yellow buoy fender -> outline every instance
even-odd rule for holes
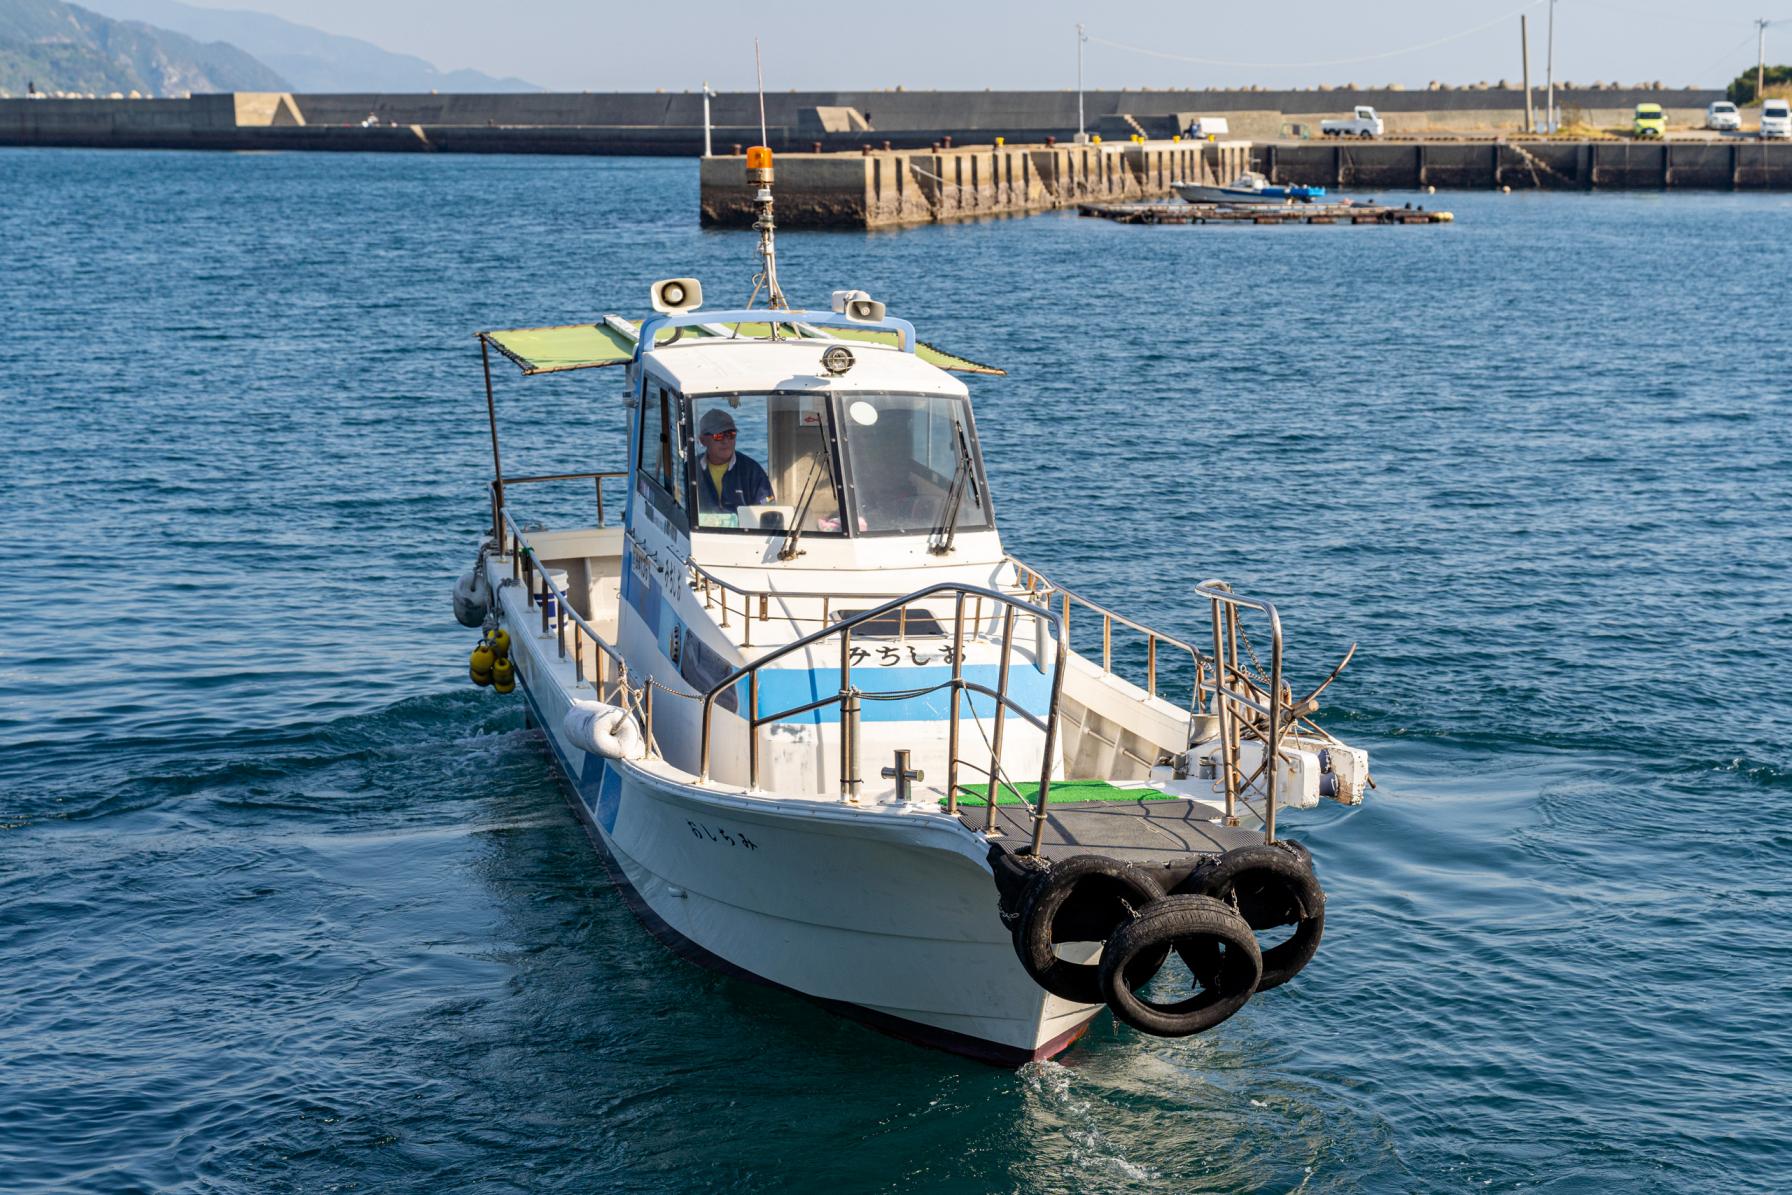
[[[469,667],[469,674],[470,678],[475,685],[482,687],[492,684],[493,679],[490,672],[482,672],[476,669]]]
[[[509,693],[514,687],[514,665],[508,658],[500,657],[493,662],[491,673],[492,683],[495,690],[501,693]]]
[[[482,640],[471,652],[469,658],[469,666],[475,673],[485,673],[489,677],[496,657],[488,641]]]
[[[495,627],[487,632],[486,638],[496,658],[508,658],[510,650],[510,636],[502,627]]]
[[[644,738],[639,723],[626,709],[600,702],[574,700],[563,719],[562,727],[569,741],[578,749],[612,759],[639,759],[645,755]]]

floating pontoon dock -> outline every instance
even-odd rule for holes
[[[1327,204],[1293,203],[1282,205],[1226,204],[1195,204],[1180,202],[1135,202],[1078,204],[1079,215],[1133,224],[1194,224],[1217,223],[1284,224],[1440,224],[1453,222],[1452,212],[1434,211],[1419,208],[1356,204]]]

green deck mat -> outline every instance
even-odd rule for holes
[[[1048,795],[1048,809],[1055,804],[1078,802],[1126,802],[1184,800],[1180,795],[1163,793],[1147,787],[1120,788],[1106,780],[1059,780],[1051,783]],[[1020,782],[1013,787],[1021,793],[1019,798],[1006,785],[1000,786],[997,805],[1032,804],[1037,798],[1038,782]],[[961,806],[967,803],[981,806],[987,803],[987,784],[959,785]]]

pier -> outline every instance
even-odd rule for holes
[[[1228,181],[1247,168],[1252,147],[1246,142],[1186,142],[1066,145],[983,145],[921,150],[865,149],[855,153],[810,152],[777,156],[778,223],[783,227],[888,228],[975,218],[1039,213],[1093,200],[1116,202],[1168,197],[1174,184]],[[751,227],[755,214],[742,156],[725,155],[701,160],[701,222],[710,227]]]

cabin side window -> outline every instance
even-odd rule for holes
[[[683,479],[688,454],[681,441],[679,413],[681,398],[666,388],[650,381],[643,396],[640,414],[640,438],[636,488],[638,495],[672,526],[683,532],[689,532],[689,517],[686,511],[687,500]]]
[[[682,459],[684,455],[678,433],[678,399],[663,387],[650,386],[642,408],[642,428],[639,467],[642,473],[656,484],[677,507],[684,504]]]

